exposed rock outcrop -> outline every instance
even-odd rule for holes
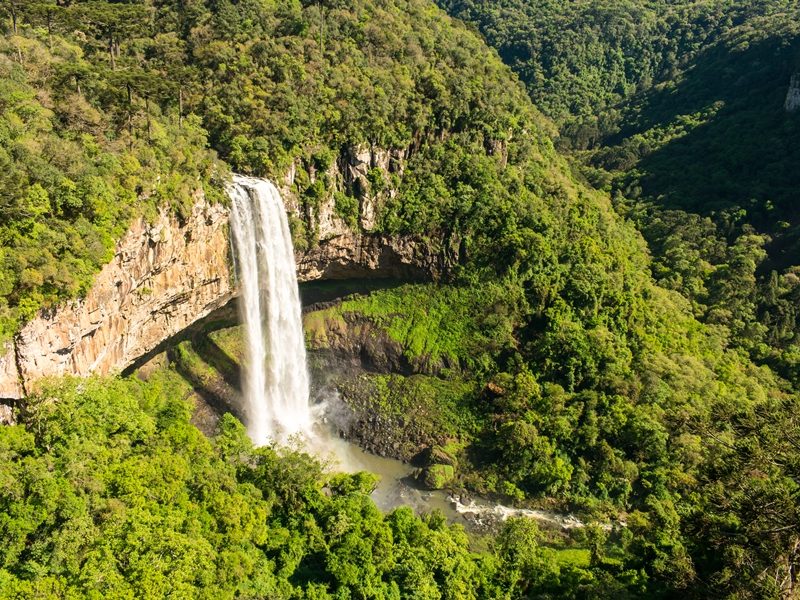
[[[431,279],[439,279],[448,268],[448,261],[438,246],[419,239],[398,236],[368,235],[349,232],[321,242],[318,246],[298,255],[298,278],[301,282],[319,279],[343,279],[369,277],[387,277],[412,280]]]
[[[410,374],[416,371],[404,352],[402,345],[391,339],[385,330],[375,327],[371,321],[350,314],[340,315],[335,313],[327,314],[325,310],[304,315],[304,327],[306,334],[308,351],[315,353],[317,361],[326,364],[328,369],[342,369],[348,366],[380,373],[393,373]]]
[[[304,315],[304,327],[306,334],[308,350],[315,353],[318,360],[328,362],[330,368],[341,368],[348,365],[376,373],[385,373],[437,375],[445,369],[455,371],[460,368],[443,357],[435,361],[428,355],[412,356],[403,344],[391,338],[386,328],[357,313],[340,312],[337,308],[337,303],[332,303],[332,310],[317,310]]]
[[[45,311],[24,326],[12,343],[0,348],[0,398],[19,399],[29,392],[36,381],[53,376],[103,374],[125,369],[169,339],[222,306],[236,295],[228,230],[229,211],[224,206],[211,204],[198,192],[191,216],[181,223],[163,211],[153,225],[138,219],[119,243],[113,260],[100,271],[86,297]],[[396,192],[386,189],[375,195],[361,189],[362,228],[354,233],[335,212],[335,203],[329,194],[311,215],[292,188],[297,170],[293,165],[282,182],[286,209],[320,234],[319,242],[307,251],[296,253],[299,281],[379,277],[409,280],[441,279],[458,256],[439,243],[409,237],[376,235],[368,231],[374,224],[373,214],[382,198]],[[346,151],[330,169],[329,176],[336,179],[335,189],[358,191],[361,180],[366,181],[370,168],[387,173],[402,171],[402,152],[357,148]]]
[[[373,454],[413,462],[419,466],[450,465],[420,472],[430,488],[442,488],[453,474],[457,463],[440,447],[448,442],[442,417],[437,408],[439,394],[446,393],[452,396],[468,392],[468,388],[455,383],[451,386],[448,380],[458,373],[459,366],[444,359],[432,360],[429,355],[412,353],[409,348],[390,334],[386,322],[342,306],[341,300],[315,304],[303,315],[310,369],[317,395],[325,400],[326,419],[341,436]],[[439,378],[446,368],[449,378]]]
[[[408,151],[399,149],[387,150],[368,145],[362,145],[349,148],[340,159],[338,166],[347,193],[359,199],[359,226],[366,231],[372,231],[376,226],[379,213],[385,200],[395,196],[397,192],[389,180],[392,174],[402,175]],[[381,180],[382,185],[375,186],[375,182],[370,180],[371,174]]]
[[[800,109],[800,73],[799,73],[792,76],[789,88],[785,102],[785,110],[788,112],[793,112]]]
[[[0,403],[0,425],[11,425],[15,424],[15,420],[12,406]]]
[[[24,394],[24,390],[22,386],[17,368],[15,346],[12,342],[0,345],[0,398],[21,398]]]
[[[377,380],[368,374],[355,372],[334,375],[327,385],[338,391],[338,395],[327,400],[326,419],[341,436],[374,455],[392,458],[424,467],[424,458],[428,448],[445,443],[444,435],[424,420],[429,416],[425,408],[418,405],[413,397],[408,400],[414,409],[402,411],[384,398],[383,384],[376,386]]]
[[[43,312],[22,329],[14,341],[16,355],[15,368],[9,371],[4,360],[0,389],[5,397],[15,398],[41,378],[68,374],[80,376],[106,373],[123,369],[138,358],[156,348],[161,341],[177,333],[230,300],[235,292],[229,266],[228,213],[225,207],[209,203],[199,194],[189,218],[183,224],[163,211],[153,225],[138,219],[118,244],[114,259],[100,271],[86,297]],[[22,383],[26,389],[14,388],[14,381]]]
[[[396,185],[403,173],[411,151],[407,148],[386,149],[366,144],[362,144],[344,148],[325,171],[318,171],[313,162],[296,161],[291,164],[279,186],[288,210],[305,221],[322,241],[350,232],[348,225],[336,212],[334,194],[341,193],[355,199],[358,205],[357,225],[361,232],[370,233],[376,230],[380,213],[386,201],[396,196],[398,192]],[[309,183],[314,184],[320,178],[324,179],[327,193],[318,207],[306,205],[301,197],[303,187]]]

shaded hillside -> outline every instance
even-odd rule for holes
[[[642,198],[652,198],[661,209],[686,211],[705,216],[715,216],[740,230],[745,223],[774,237],[778,246],[771,255],[775,265],[785,266],[797,258],[797,228],[800,224],[796,203],[800,174],[795,167],[800,161],[797,139],[800,134],[800,117],[783,109],[791,77],[800,66],[800,28],[788,21],[777,31],[766,21],[753,23],[750,28],[737,31],[693,60],[682,76],[639,97],[625,107],[625,115],[620,132],[604,139],[605,148],[592,155],[591,162],[612,172],[628,172],[624,183],[617,184],[633,199],[637,193],[622,186],[640,185]]]
[[[797,196],[800,185],[800,151],[795,141],[800,133],[800,115],[783,110],[791,75],[796,71],[800,54],[800,35],[796,21],[771,19],[738,29],[695,59],[681,77],[634,100],[627,106],[622,131],[606,140],[607,146],[585,154],[590,163],[612,174],[608,186],[628,199],[620,204],[635,219],[650,242],[656,258],[654,273],[663,284],[679,290],[694,302],[696,312],[706,320],[730,327],[734,340],[757,356],[792,372],[798,339],[798,300],[800,292],[796,275],[800,243]]]
[[[619,126],[620,104],[658,84],[671,81],[680,75],[696,57],[718,42],[726,33],[743,28],[774,28],[776,24],[789,22],[796,5],[790,0],[714,0],[707,2],[692,0],[592,0],[585,2],[506,0],[489,3],[470,0],[442,0],[438,3],[452,15],[474,25],[526,85],[535,104],[562,127],[562,141],[568,147],[581,149],[595,145]]]
[[[730,329],[732,341],[791,376],[797,373],[798,226],[796,204],[800,175],[797,150],[798,116],[783,109],[791,76],[800,68],[800,50],[797,5],[791,2],[745,2],[721,0],[710,2],[640,2],[532,3],[508,0],[490,5],[466,1],[441,2],[451,13],[475,24],[525,82],[535,103],[560,123],[560,145],[577,153],[588,181],[614,194],[620,210],[635,221],[654,251],[654,273],[660,284],[680,291],[692,301],[696,316]]]

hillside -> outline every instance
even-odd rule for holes
[[[791,78],[800,67],[800,48],[797,6],[794,2],[687,1],[540,3],[506,0],[491,5],[458,0],[439,3],[452,14],[474,24],[525,83],[535,104],[560,124],[559,146],[572,152],[583,164],[586,179],[615,196],[619,211],[635,221],[655,255],[654,274],[662,286],[675,289],[692,300],[694,313],[703,320],[729,328],[732,342],[791,377],[797,377],[798,226],[796,205],[798,115],[783,109]]]
[[[96,268],[109,258],[110,245],[132,215],[146,211],[146,203],[170,202],[178,211],[201,183],[208,193],[218,189],[227,167],[213,161],[216,152],[235,170],[280,178],[293,168],[295,188],[306,208],[312,211],[330,191],[322,175],[346,147],[366,143],[381,148],[407,148],[423,166],[429,154],[457,140],[465,156],[487,157],[487,150],[536,120],[522,93],[476,38],[449,24],[427,5],[364,5],[356,10],[281,2],[269,9],[254,1],[185,10],[171,3],[15,3],[3,8],[16,25],[3,39],[5,168],[3,285],[5,336],[40,307],[82,292]],[[359,212],[353,190],[337,196],[337,211],[351,223]],[[387,209],[383,226],[394,231],[421,226],[407,222],[414,217]],[[437,229],[450,216],[446,213],[426,222],[427,229]],[[550,144],[542,134],[527,141],[535,146]],[[299,223],[298,239],[316,237]],[[397,184],[375,180],[374,187]],[[31,231],[33,217],[43,222]]]
[[[556,126],[539,112],[512,71],[474,34],[426,0],[362,0],[352,3],[142,1],[138,2],[8,2],[0,59],[4,175],[0,304],[5,337],[40,308],[83,293],[131,219],[167,204],[180,217],[198,187],[225,203],[221,188],[230,169],[285,181],[304,218],[293,223],[296,248],[320,243],[313,216],[330,199],[343,223],[365,234],[409,235],[453,249],[457,258],[444,283],[408,285],[356,297],[312,315],[321,351],[331,324],[362,322],[399,347],[411,371],[373,373],[351,394],[376,415],[408,410],[410,398],[424,409],[421,426],[457,460],[453,484],[519,502],[548,503],[627,524],[608,533],[595,527],[578,543],[592,555],[589,564],[562,564],[538,547],[537,532],[514,520],[480,557],[464,551],[465,535],[432,515],[421,520],[401,510],[383,517],[366,497],[374,483],[368,476],[327,476],[312,459],[270,448],[252,450],[230,416],[210,442],[189,425],[188,386],[169,367],[148,385],[129,378],[53,385],[19,404],[20,425],[0,428],[1,474],[11,485],[0,492],[0,584],[18,594],[160,596],[167,579],[175,594],[217,597],[430,597],[777,596],[791,591],[797,560],[797,398],[789,383],[738,349],[730,320],[713,321],[665,281],[635,225],[615,212],[609,193],[587,186],[584,173],[555,150]],[[398,157],[348,184],[340,175],[342,160],[363,146]],[[191,356],[172,349],[179,372]],[[151,537],[155,527],[162,533],[164,550]]]

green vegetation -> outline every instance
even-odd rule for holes
[[[450,442],[460,484],[482,492],[540,501],[555,498],[566,507],[596,516],[626,519],[625,534],[609,543],[615,560],[601,561],[604,570],[631,593],[644,583],[647,595],[692,587],[698,596],[757,592],[768,597],[777,592],[772,577],[784,577],[779,557],[794,543],[792,520],[797,511],[797,428],[794,419],[798,398],[766,368],[757,368],[739,351],[726,349],[725,331],[695,322],[683,298],[649,284],[623,301],[634,310],[623,320],[602,323],[603,310],[584,308],[568,290],[559,290],[554,303],[562,309],[538,309],[539,295],[525,296],[525,280],[517,272],[505,282],[507,293],[491,295],[495,304],[503,297],[510,305],[493,313],[516,316],[503,326],[514,334],[492,352],[491,369],[482,370],[482,363],[464,363],[459,376],[478,384],[453,404],[446,384],[460,385],[448,370],[440,372],[442,390],[432,399],[411,384],[423,376],[365,376],[359,391],[343,386],[343,394],[359,408],[362,394],[373,400],[369,408],[389,422],[398,415],[413,414],[432,428],[400,423],[398,429],[431,445]],[[358,310],[379,329],[409,331],[426,315],[438,322],[443,312],[442,297],[460,305],[445,312],[448,326],[438,333],[469,330],[487,317],[480,289],[421,286],[374,292],[368,300],[346,300],[338,310]],[[444,473],[431,471],[429,486],[440,486]],[[619,576],[620,567],[640,574],[634,580]],[[409,351],[416,342],[415,336],[398,337]],[[601,286],[610,280],[605,272],[592,281]],[[397,294],[410,300],[404,305],[394,301]],[[426,339],[438,339],[435,324]],[[447,412],[431,410],[429,406],[449,407]],[[773,433],[782,428],[784,439]]]
[[[146,139],[127,127],[122,115],[101,112],[87,100],[85,95],[121,93],[116,89],[96,89],[78,46],[62,39],[48,43],[37,37],[6,36],[0,42],[0,248],[0,341],[15,332],[20,322],[30,319],[40,307],[84,293],[92,281],[92,275],[113,256],[114,244],[134,216],[153,215],[157,207],[167,204],[177,213],[192,203],[192,191],[211,177],[214,162],[210,153],[204,151],[205,135],[196,119],[186,119],[181,127],[168,117],[148,115],[149,133]],[[86,81],[76,85],[69,69],[87,68]],[[141,128],[144,117],[137,104],[136,115],[130,114],[132,126]]]
[[[614,195],[619,210],[639,226],[654,253],[653,272],[660,285],[679,291],[692,301],[694,313],[704,321],[728,328],[732,342],[797,382],[800,333],[797,309],[800,290],[797,274],[800,230],[795,203],[800,181],[798,144],[800,117],[782,110],[791,76],[800,70],[800,14],[796,3],[785,0],[640,1],[536,2],[505,0],[488,4],[465,0],[440,0],[450,13],[475,24],[524,82],[535,104],[558,122],[561,132],[559,146],[574,152],[588,181]]]
[[[567,146],[579,149],[590,147],[619,131],[622,102],[662,84],[678,80],[715,44],[733,32],[766,37],[783,35],[794,26],[791,22],[798,6],[790,0],[713,0],[702,2],[690,0],[590,0],[583,2],[500,0],[490,4],[469,0],[440,0],[439,4],[451,14],[477,26],[490,45],[496,48],[504,62],[512,67],[526,85],[535,105],[559,124]],[[762,69],[775,67],[760,64]],[[721,87],[716,81],[713,90]],[[724,78],[728,73],[718,72]]]
[[[430,489],[440,489],[444,488],[450,484],[454,477],[454,469],[452,465],[435,464],[426,469],[425,477],[425,484]]]
[[[82,293],[130,219],[169,205],[178,218],[199,187],[217,197],[227,168],[279,178],[296,166],[295,189],[307,213],[333,193],[337,213],[355,228],[357,201],[324,175],[336,159],[361,144],[408,151],[402,175],[368,171],[370,191],[393,187],[378,207],[377,231],[409,235],[457,254],[449,286],[406,286],[354,299],[308,320],[312,342],[329,327],[367,326],[398,346],[418,374],[370,376],[370,405],[405,418],[416,407],[437,458],[432,485],[454,478],[474,489],[519,500],[549,502],[627,521],[610,536],[596,527],[586,533],[586,553],[557,557],[538,546],[536,527],[528,521],[510,522],[483,557],[468,553],[466,537],[436,515],[419,520],[403,509],[383,517],[366,497],[375,482],[367,475],[329,476],[310,458],[284,449],[250,447],[236,421],[226,416],[210,441],[189,425],[185,383],[165,372],[147,384],[125,379],[62,383],[21,403],[21,425],[1,429],[0,593],[15,597],[235,597],[389,598],[660,597],[776,597],[790,593],[798,563],[798,410],[796,312],[800,281],[793,270],[761,278],[767,232],[781,245],[791,241],[796,148],[779,140],[796,131],[796,117],[754,106],[777,100],[779,75],[788,80],[797,33],[788,2],[504,2],[447,6],[462,16],[472,15],[562,130],[563,145],[586,154],[579,168],[558,155],[551,139],[557,127],[538,113],[518,81],[478,37],[424,0],[358,0],[354,3],[245,0],[9,2],[0,7],[7,18],[0,51],[0,212],[0,337],[11,334],[40,307]],[[176,367],[199,386],[235,372],[236,338],[223,334],[173,349]],[[749,171],[757,137],[773,135],[770,166]],[[719,178],[700,158],[733,148]],[[617,215],[607,192],[589,189],[584,178],[611,192],[631,222]],[[309,224],[295,223],[301,245],[316,242]],[[633,222],[646,233],[656,256],[653,261]],[[675,168],[687,180],[671,188]]]
[[[465,533],[436,513],[420,518],[404,507],[383,516],[368,497],[376,478],[369,474],[329,474],[312,458],[294,450],[252,447],[241,425],[228,415],[221,420],[219,434],[208,440],[188,422],[189,406],[182,398],[190,391],[180,378],[166,370],[156,373],[147,384],[134,379],[67,381],[28,399],[19,425],[0,428],[0,598],[286,598],[520,598],[529,593],[565,594],[578,582],[590,589],[594,585],[592,573],[551,559],[552,552],[538,546],[535,524],[511,521],[487,554],[471,553]]]
[[[365,446],[385,453],[388,449],[397,459],[414,460],[426,448],[434,448],[446,443],[448,451],[457,454],[472,443],[486,426],[484,415],[474,407],[477,396],[477,382],[450,377],[446,379],[420,374],[406,376],[395,373],[385,374],[364,373],[356,376],[334,377],[335,384],[354,414],[365,417],[379,417],[380,426],[367,425],[364,430],[357,428],[351,431]],[[460,474],[462,478],[467,470],[463,469]]]
[[[477,37],[455,26],[423,0],[342,6],[285,1],[269,4],[256,0],[185,4],[150,0],[129,3],[43,0],[14,2],[0,6],[5,32],[0,45],[1,172],[0,337],[9,336],[41,307],[83,293],[97,269],[110,258],[114,243],[133,216],[152,215],[155,207],[168,205],[180,215],[200,186],[217,199],[226,167],[214,160],[214,150],[235,170],[282,178],[292,163],[298,165],[295,188],[305,204],[316,207],[324,195],[334,193],[323,172],[344,148],[366,142],[382,148],[411,147],[419,151],[438,146],[452,132],[472,144],[470,151],[485,156],[483,145],[523,131],[517,113],[529,112],[521,87],[513,85],[500,62],[493,58]],[[355,199],[338,194],[337,211],[353,226]],[[315,232],[298,226],[298,232],[314,240]],[[429,231],[441,224],[442,220],[428,224]]]
[[[452,368],[456,371],[465,370],[471,373],[484,373],[496,370],[495,357],[502,350],[514,345],[513,330],[520,324],[519,309],[507,295],[507,288],[487,282],[479,287],[468,288],[409,285],[346,300],[323,315],[326,319],[330,313],[340,314],[346,320],[350,314],[366,319],[379,328],[385,330],[389,338],[402,345],[407,358],[412,362],[442,368]]]

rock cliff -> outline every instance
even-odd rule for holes
[[[22,328],[0,365],[0,396],[18,399],[42,378],[67,374],[84,376],[120,370],[156,347],[159,343],[230,300],[235,292],[229,266],[228,215],[225,207],[208,203],[199,193],[190,216],[184,224],[162,212],[152,225],[141,219],[134,223],[118,244],[113,260],[100,271],[86,297],[42,312]]]
[[[309,352],[314,354],[317,361],[323,364],[325,371],[347,370],[348,366],[360,370],[377,373],[393,373],[405,375],[421,374],[435,376],[446,370],[453,374],[460,371],[460,365],[445,358],[434,360],[428,355],[415,356],[400,342],[392,338],[387,328],[374,320],[359,313],[343,312],[339,309],[339,301],[326,303],[330,308],[315,306],[314,310],[304,313],[303,323]]]
[[[0,346],[0,398],[20,398],[24,393],[19,377],[16,361],[15,344],[12,342]]]
[[[298,277],[299,281],[310,281],[320,279],[344,279],[374,277],[388,277],[407,280],[436,279],[442,277],[449,267],[449,262],[438,246],[411,237],[393,237],[381,235],[369,235],[349,232],[323,241],[316,246],[297,255]]]
[[[86,297],[42,312],[23,327],[12,343],[0,348],[0,398],[19,399],[31,391],[37,381],[51,376],[102,374],[123,370],[173,336],[229,302],[237,294],[231,264],[227,207],[210,203],[199,192],[190,217],[183,222],[163,212],[154,223],[137,220],[118,244],[113,260],[100,271]],[[453,260],[439,245],[409,238],[370,234],[378,197],[363,193],[359,200],[363,210],[358,232],[351,231],[336,213],[330,197],[320,203],[312,216],[300,200],[289,172],[283,185],[286,208],[318,231],[319,242],[297,255],[299,280],[387,277],[418,280],[442,277]],[[354,150],[346,152],[331,171],[339,187],[353,186],[366,172],[367,165],[389,170],[391,152]]]
[[[789,88],[785,102],[785,110],[788,112],[793,112],[800,109],[800,73],[799,73],[792,76]]]
[[[374,232],[378,224],[378,217],[386,201],[398,194],[397,185],[405,170],[405,166],[412,149],[385,149],[365,144],[344,148],[324,171],[320,171],[313,161],[299,159],[293,162],[279,186],[288,210],[303,220],[320,241],[349,233],[352,229],[336,211],[335,195],[340,194],[353,199],[357,207],[357,217],[355,221],[360,232],[369,233]],[[319,182],[323,183],[325,193],[317,205],[303,200],[304,192]]]

